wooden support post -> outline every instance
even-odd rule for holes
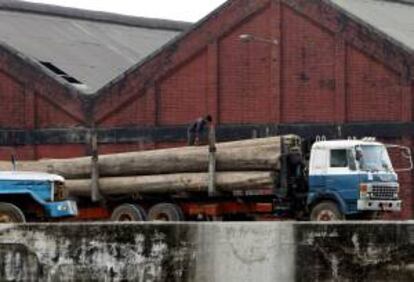
[[[216,143],[215,128],[213,124],[209,129],[209,134],[208,138],[209,144],[209,162],[208,189],[208,194],[209,196],[213,196],[217,194],[216,187]]]

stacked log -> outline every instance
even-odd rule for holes
[[[188,192],[207,191],[208,163],[208,148],[204,145],[194,147],[185,147],[104,155],[99,156],[99,186],[102,193],[112,195],[134,193],[160,193],[184,191]],[[218,172],[216,182],[217,189],[225,191],[261,188],[272,185],[274,181],[274,172],[279,169],[279,159],[281,155],[281,145],[282,137],[271,137],[267,138],[221,143],[217,144],[216,167]],[[36,161],[17,162],[17,170],[47,172],[61,175],[67,179],[67,186],[73,195],[90,195],[91,157],[86,157],[66,159],[48,159]],[[0,162],[0,170],[10,170],[12,165],[8,162]]]
[[[99,183],[100,191],[105,195],[149,194],[159,194],[185,192],[207,192],[208,173],[182,173],[180,174],[171,174],[142,176],[112,177],[100,178]],[[273,180],[273,173],[269,172],[253,171],[248,172],[218,172],[216,179],[216,187],[219,191],[226,192],[231,192],[235,190],[241,191],[246,190],[265,189],[272,188]],[[91,181],[88,179],[81,179],[77,180],[70,180],[66,181],[66,185],[71,195],[82,196],[90,196],[91,192]]]

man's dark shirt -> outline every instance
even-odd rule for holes
[[[207,121],[203,118],[200,117],[193,123],[189,126],[188,131],[188,132],[196,134],[199,134],[203,132],[207,124]]]

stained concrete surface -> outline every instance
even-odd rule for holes
[[[297,250],[296,255],[296,281],[303,281],[414,281],[414,222],[377,222],[373,223],[323,224],[298,224],[295,231],[296,235],[295,241]]]
[[[293,281],[295,272],[294,265],[295,250],[294,229],[292,223],[280,223],[276,224],[262,223],[224,223],[220,224],[215,224],[199,225],[196,239],[194,281],[206,282],[221,281],[269,281],[278,282]]]
[[[7,225],[0,225],[0,281],[207,281],[414,281],[414,222],[390,222],[326,224],[297,223],[292,222],[241,223],[129,224],[114,224],[110,223]]]

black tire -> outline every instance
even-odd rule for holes
[[[122,204],[113,210],[110,220],[113,221],[146,221],[146,213],[144,209],[141,206],[133,204]]]
[[[148,220],[153,221],[184,221],[185,219],[184,215],[180,207],[177,205],[169,203],[161,203],[155,205],[151,207],[148,213]]]
[[[338,208],[337,204],[331,201],[324,201],[317,204],[313,207],[311,212],[310,219],[313,221],[337,221],[344,220],[344,216],[340,211]]]
[[[22,223],[26,222],[25,216],[23,212],[16,206],[12,204],[8,203],[0,203],[0,223]]]

